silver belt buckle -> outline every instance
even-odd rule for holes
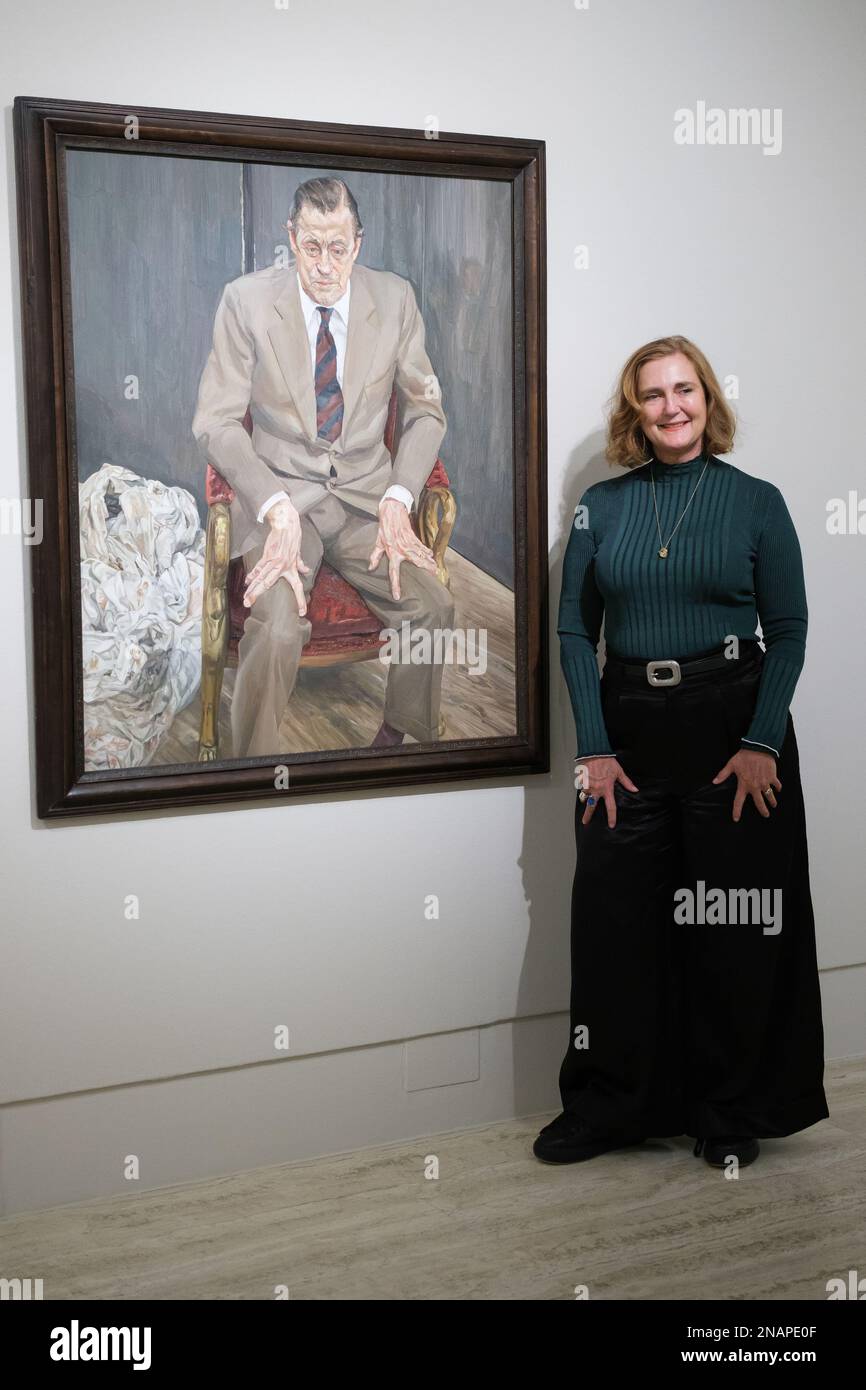
[[[646,669],[648,684],[655,686],[672,686],[681,683],[681,671],[679,663],[675,660],[657,660],[648,662]],[[669,678],[659,678],[655,673],[661,669],[669,669],[672,673]]]

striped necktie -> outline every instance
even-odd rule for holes
[[[344,406],[343,397],[336,370],[337,360],[336,347],[329,328],[329,322],[333,308],[317,306],[321,319],[316,342],[315,377],[315,389],[317,412],[317,435],[332,442],[341,434]]]

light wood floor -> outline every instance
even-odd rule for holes
[[[482,1128],[171,1188],[20,1215],[0,1223],[3,1272],[38,1271],[47,1299],[272,1300],[276,1285],[287,1285],[292,1300],[572,1300],[576,1284],[588,1285],[590,1298],[637,1300],[826,1300],[826,1280],[866,1268],[866,1059],[829,1064],[825,1078],[831,1118],[788,1139],[762,1141],[762,1156],[733,1182],[692,1155],[691,1140],[659,1140],[563,1168],[540,1164],[531,1154],[531,1141],[548,1116],[509,1121]],[[424,1179],[427,1155],[439,1159],[439,1179]]]
[[[516,733],[515,638],[514,592],[450,549],[445,555],[455,602],[454,628],[471,628],[485,633],[487,671],[470,673],[467,665],[444,664],[441,709],[446,721],[444,739],[469,740],[510,735]],[[368,747],[383,719],[387,669],[378,659],[322,668],[302,667],[280,730],[280,748],[274,752],[293,753]],[[198,697],[177,716],[149,765],[184,764],[197,761],[200,702]],[[223,758],[231,757],[230,707],[236,672],[231,668],[225,674],[219,724],[220,753]],[[468,652],[478,654],[478,637]],[[405,743],[416,742],[407,734]]]

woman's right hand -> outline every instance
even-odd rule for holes
[[[575,769],[575,779],[577,788],[596,800],[593,805],[587,804],[581,823],[585,826],[590,822],[600,800],[605,800],[609,828],[615,828],[616,821],[615,784],[620,781],[628,790],[635,792],[639,790],[624,771],[614,755],[593,757],[583,761],[578,758]]]

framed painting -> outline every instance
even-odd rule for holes
[[[535,141],[20,98],[14,111],[29,472],[33,609],[37,811],[51,817],[547,772],[544,144]]]

